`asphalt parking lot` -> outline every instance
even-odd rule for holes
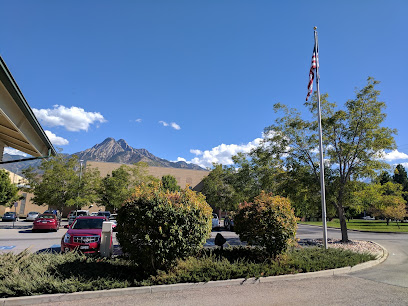
[[[32,252],[43,252],[47,251],[54,252],[60,252],[61,239],[67,230],[63,227],[69,223],[66,221],[62,221],[60,229],[56,232],[32,232],[32,222],[28,222],[23,220],[15,222],[13,227],[13,222],[0,222],[0,252],[8,252],[19,253],[24,250],[27,249]],[[238,236],[234,232],[226,231],[222,228],[215,230],[211,233],[211,237],[206,242],[205,246],[210,247],[214,246],[214,240],[217,233],[221,233],[227,241],[225,246],[232,245],[240,245],[242,244]],[[116,231],[113,234],[113,242],[116,250],[120,247],[116,239]]]

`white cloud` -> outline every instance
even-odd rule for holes
[[[225,165],[232,165],[233,163],[232,156],[236,155],[236,154],[241,152],[245,153],[249,153],[253,149],[259,146],[263,138],[256,138],[256,139],[246,144],[237,145],[233,144],[225,145],[227,144],[222,144],[211,149],[203,151],[195,149],[191,149],[190,152],[197,156],[190,160],[185,162],[196,164],[204,168],[211,167],[213,163],[217,163]]]
[[[57,136],[53,133],[51,131],[45,130],[45,132],[48,137],[53,145],[68,145],[69,143],[69,141],[68,140],[61,137]]]
[[[173,122],[169,125],[172,125],[170,126],[176,130],[180,130],[181,128],[177,123]]]
[[[201,155],[202,153],[202,151],[200,150],[195,149],[191,149],[190,152],[191,153],[195,155]]]
[[[178,157],[176,161],[172,161],[174,162],[178,162],[182,161],[188,163],[186,159],[181,157]]]
[[[141,120],[143,119],[139,118],[135,120],[135,122],[140,123],[143,121]]]
[[[400,152],[397,150],[393,150],[393,151],[386,153],[382,152],[381,160],[382,159],[386,161],[403,160],[408,159],[408,155],[402,152]]]
[[[13,148],[9,147],[5,147],[4,149],[4,153],[6,153],[12,155],[18,155],[26,157],[29,155],[25,153]]]
[[[43,125],[51,127],[59,126],[63,126],[66,130],[71,131],[79,131],[83,130],[88,131],[90,125],[96,123],[102,123],[106,122],[103,116],[98,112],[87,112],[82,108],[72,106],[71,109],[61,105],[54,105],[52,109],[33,109],[36,116]]]
[[[177,123],[173,122],[170,123],[170,124],[164,121],[159,121],[159,123],[166,127],[169,126],[176,130],[180,130],[181,128]]]

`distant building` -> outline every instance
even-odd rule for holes
[[[171,175],[175,177],[179,186],[183,188],[187,185],[191,186],[192,189],[196,191],[202,191],[202,182],[203,178],[209,174],[209,171],[201,170],[184,169],[180,168],[159,167],[155,167],[149,166],[147,169],[149,174],[160,179],[163,175]],[[113,170],[114,170],[125,164],[107,162],[87,161],[86,167],[93,168],[97,168],[100,172],[101,177],[105,177],[107,174],[111,174]],[[126,166],[132,166],[131,164]]]
[[[160,178],[165,175],[171,175],[175,177],[179,186],[183,188],[188,184],[194,191],[202,191],[202,181],[209,173],[210,171],[162,167],[148,167],[147,169],[149,174],[155,177]],[[5,206],[0,206],[0,215],[2,215],[8,211],[16,211],[18,215],[22,217],[27,215],[29,212],[34,211],[42,213],[49,208],[45,205],[40,206],[33,204],[31,200],[34,194],[24,192],[19,193],[25,197],[16,203],[18,203],[17,207],[6,208]],[[111,174],[113,170],[114,170],[125,164],[89,161],[85,164],[87,168],[97,168],[100,172],[101,177],[105,177],[107,174]],[[26,179],[10,171],[6,170],[10,173],[10,178],[13,184],[24,184]],[[92,212],[96,212],[99,210],[104,210],[103,206],[92,205],[94,206],[91,208],[85,207],[81,208]],[[64,218],[70,210],[75,209],[67,207],[63,213]],[[126,166],[132,166],[131,164]]]

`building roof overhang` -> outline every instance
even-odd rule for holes
[[[6,146],[11,147],[35,157],[44,157],[57,154],[54,148],[24,97],[22,93],[7,67],[0,55],[0,140]]]

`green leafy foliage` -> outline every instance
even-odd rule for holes
[[[280,196],[273,196],[262,191],[259,196],[255,198],[253,203],[245,203],[241,205],[235,217],[235,229],[241,240],[246,241],[251,245],[260,245],[273,257],[284,252],[287,248],[294,240],[297,228],[297,219],[295,216],[289,200]]]
[[[188,282],[201,282],[205,281],[268,276],[316,271],[355,265],[375,258],[368,254],[361,254],[335,249],[326,250],[314,247],[294,250],[271,260],[262,248],[238,247],[221,250],[217,249],[203,249],[200,255],[180,260],[170,269],[157,271],[151,275],[145,273],[144,266],[122,258],[107,259],[85,256],[79,253],[53,254],[48,253],[34,254],[25,251],[19,254],[7,253],[0,254],[0,298],[46,294],[112,289],[148,285],[155,285]]]
[[[224,167],[220,164],[214,164],[214,169],[203,180],[203,188],[201,192],[206,196],[206,199],[213,209],[231,210],[235,209],[239,200],[238,198],[239,196],[236,191],[234,187],[231,183],[231,173],[228,168]]]
[[[44,159],[38,169],[30,168],[23,170],[23,176],[29,181],[26,190],[34,193],[32,200],[36,205],[46,205],[60,209],[62,211],[64,206],[84,206],[95,202],[97,194],[95,190],[99,183],[99,174],[98,170],[81,169],[77,156],[68,157],[62,154],[58,154],[48,159]]]
[[[132,196],[118,212],[118,231],[117,238],[124,252],[129,254],[130,258],[141,264],[148,269],[153,270],[168,267],[177,259],[191,255],[202,247],[211,232],[212,209],[205,201],[205,197],[187,188],[178,192],[165,191],[157,185],[149,186],[143,184],[136,187]]]
[[[382,126],[386,116],[383,111],[386,106],[384,102],[378,100],[380,92],[374,88],[379,82],[369,77],[366,86],[356,92],[355,98],[347,101],[343,109],[338,109],[335,103],[329,102],[327,93],[321,96],[323,145],[328,173],[324,176],[327,178],[326,193],[329,201],[335,208],[341,224],[342,240],[347,243],[348,239],[345,209],[349,203],[353,189],[352,183],[361,178],[374,177],[377,171],[388,167],[388,164],[381,160],[384,150],[395,149],[395,142],[393,136],[397,131]],[[276,120],[274,124],[266,128],[264,142],[256,152],[260,152],[272,159],[284,160],[285,169],[291,169],[300,165],[308,168],[310,173],[314,175],[317,184],[320,175],[318,147],[317,98],[316,94],[311,101],[304,104],[313,115],[313,120],[308,120],[298,111],[281,104],[275,104],[275,111],[282,111],[284,115]],[[289,198],[299,200],[300,191],[295,191],[295,197],[289,194]],[[304,188],[305,184],[300,184],[298,188]],[[316,189],[313,186],[312,192]]]
[[[175,177],[171,175],[163,175],[161,179],[163,189],[166,190],[168,190],[172,192],[181,190],[180,189],[180,186],[177,185],[177,181]]]
[[[100,205],[105,206],[106,210],[113,211],[120,208],[123,204],[131,195],[134,187],[143,183],[146,184],[150,182],[156,181],[156,179],[147,174],[147,163],[140,162],[131,166],[123,165],[112,171],[112,174],[105,177],[101,180],[101,184],[97,190],[98,198],[97,203]]]
[[[391,219],[403,220],[406,215],[406,202],[404,199],[405,192],[403,191],[403,187],[401,184],[390,182],[383,184],[366,184],[361,190],[354,192],[354,200],[356,207],[358,207],[360,211],[368,211],[377,217],[384,218],[387,220],[387,226]]]
[[[12,206],[13,202],[18,201],[20,197],[18,193],[18,189],[16,185],[12,184],[9,174],[6,170],[2,169],[0,169],[0,205],[2,205],[10,207]]]

